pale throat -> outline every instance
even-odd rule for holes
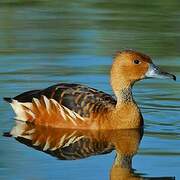
[[[113,65],[112,69],[111,70],[111,82],[110,80],[112,88],[116,96],[117,100],[117,105],[130,102],[134,102],[133,99],[132,90],[132,86],[133,86],[135,81],[132,80],[128,77],[124,75],[124,72],[120,72],[120,71],[117,67]]]
[[[125,88],[121,88],[117,91],[115,91],[115,93],[117,100],[117,104],[126,103],[133,102],[133,98],[132,89],[131,87],[123,87]]]
[[[132,91],[132,87],[134,83],[125,81],[119,79],[115,84],[115,86],[113,86],[113,89],[117,99],[117,104],[126,103],[134,102],[133,97]]]

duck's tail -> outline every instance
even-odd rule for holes
[[[12,99],[12,101],[11,102],[9,98],[7,99],[6,97],[6,101],[10,102],[11,105],[16,115],[15,119],[20,120],[26,122],[32,122],[32,123],[41,125],[58,127],[67,128],[75,127],[80,123],[84,121],[85,120],[81,116],[67,108],[61,105],[56,101],[53,99],[48,99],[44,96],[43,96],[39,99],[33,98],[32,102],[30,102],[22,103],[16,100]]]
[[[4,97],[3,100],[9,103],[13,103],[12,102],[13,99],[9,97]]]

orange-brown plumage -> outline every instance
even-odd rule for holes
[[[162,71],[152,63],[152,61],[149,56],[143,54],[132,50],[125,50],[116,54],[111,70],[111,85],[116,97],[116,100],[108,94],[89,87],[77,84],[71,84],[63,83],[55,85],[43,90],[34,90],[23,93],[11,99],[6,97],[5,99],[10,102],[14,110],[17,115],[17,119],[22,119],[25,121],[32,122],[36,124],[66,128],[95,129],[117,129],[138,128],[143,125],[143,119],[140,110],[134,100],[132,94],[132,87],[136,81],[146,78],[156,77],[163,78],[171,78],[175,80],[175,76],[171,74]]]

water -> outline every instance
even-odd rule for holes
[[[180,53],[179,49],[180,35],[180,2],[176,1],[159,1],[161,0],[143,2],[139,0],[131,1],[115,1],[107,2],[98,0],[88,1],[42,1],[0,1],[0,91],[1,97],[6,96],[12,96],[27,90],[34,89],[43,88],[59,82],[72,82],[84,84],[104,91],[113,94],[109,84],[109,69],[112,62],[112,58],[115,51],[128,48],[135,49],[151,55],[155,62],[168,71],[176,74],[177,78],[176,82],[165,80],[146,80],[137,83],[134,89],[135,97],[142,111],[145,121],[144,135],[139,146],[139,150],[133,158],[133,162],[132,166],[136,173],[140,174],[144,177],[175,177],[180,180],[179,166],[180,162],[180,102],[179,104],[180,97],[179,93],[180,83]],[[72,161],[68,161],[58,160],[54,157],[28,147],[20,143],[14,139],[0,136],[0,141],[1,145],[0,150],[0,179],[44,179],[86,179],[92,180],[99,179],[109,179],[111,170],[115,156],[115,152],[98,156],[94,156],[84,159]],[[0,100],[0,132],[8,131],[13,127],[14,121],[12,120],[13,114],[9,105]]]

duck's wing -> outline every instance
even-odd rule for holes
[[[91,113],[96,113],[115,106],[116,102],[116,101],[112,96],[101,91],[99,91],[93,88],[78,84],[74,84],[60,83],[62,84],[57,84],[55,85],[42,90],[36,90],[25,92],[11,99],[17,100],[19,102],[23,103],[32,102],[34,97],[35,98],[40,100],[42,96],[44,96],[49,99],[53,99],[57,101],[60,105],[62,105],[71,110],[83,117],[89,117]],[[4,100],[10,101],[12,101],[11,100],[7,98]]]

